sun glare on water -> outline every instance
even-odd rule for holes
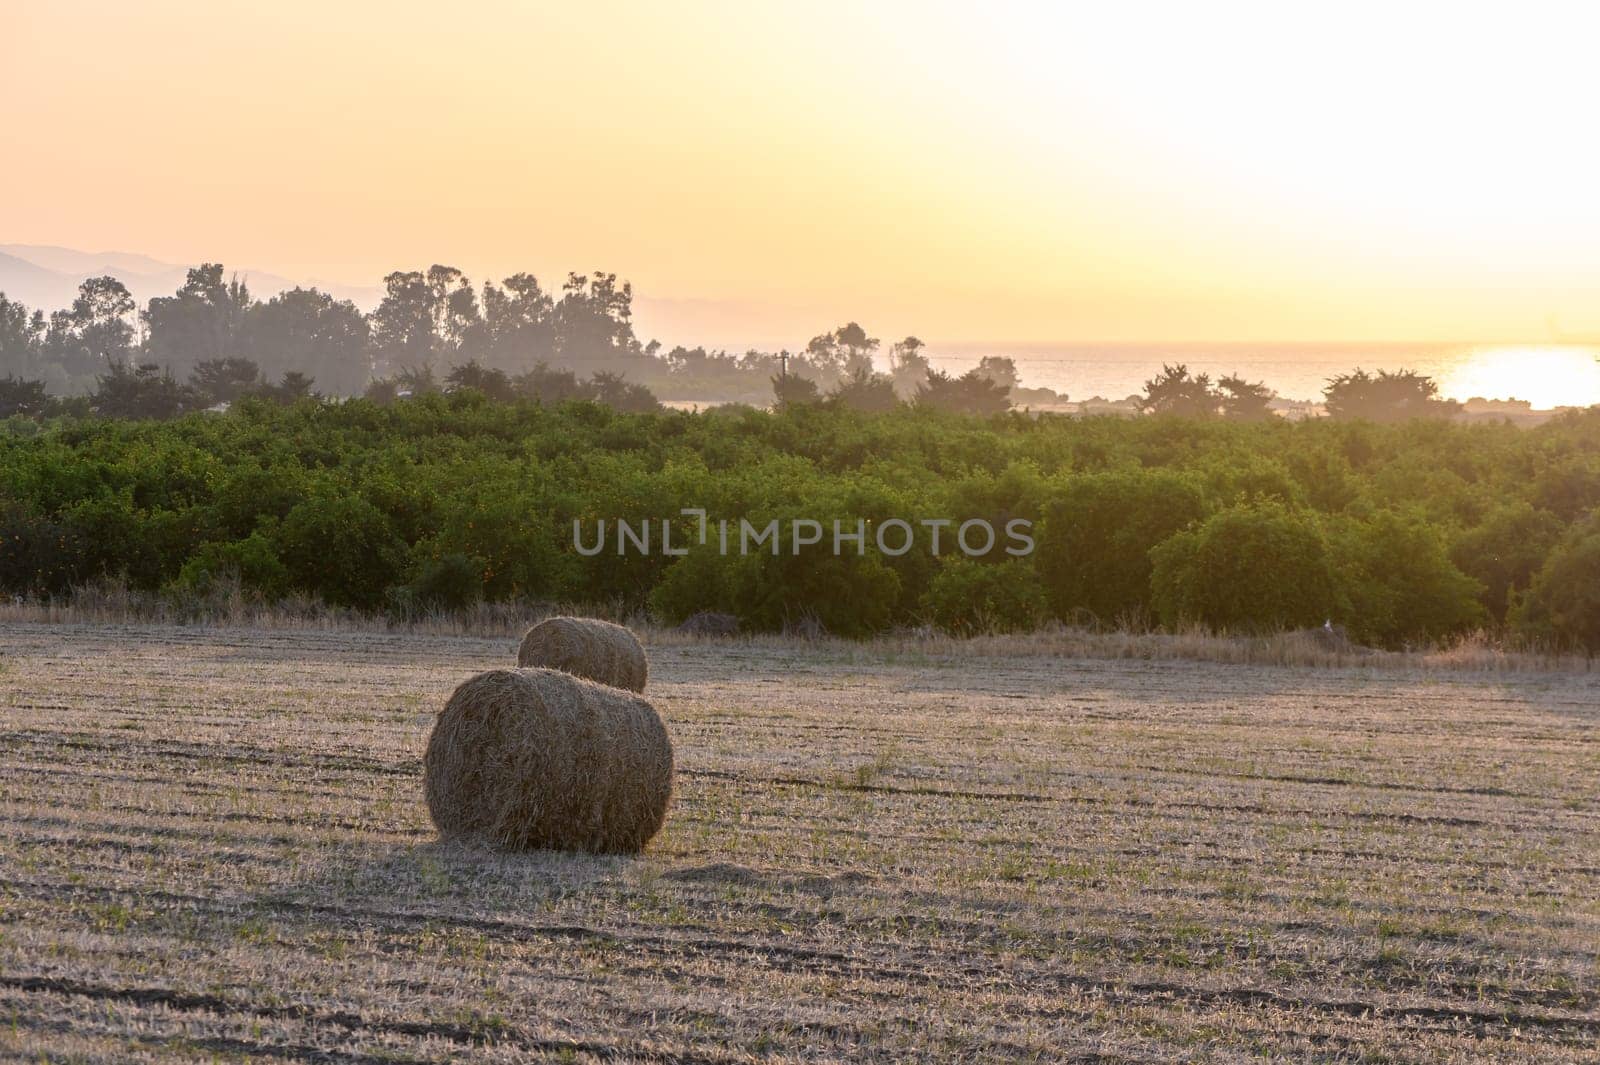
[[[1600,348],[1584,346],[1516,346],[1479,348],[1469,353],[1440,379],[1440,392],[1446,397],[1463,401],[1475,397],[1527,400],[1538,410],[1564,406],[1585,406],[1600,403]]]

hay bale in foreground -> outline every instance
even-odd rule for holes
[[[538,623],[525,634],[518,651],[518,667],[553,669],[614,687],[642,693],[648,676],[648,663],[643,647],[633,633],[625,627],[596,619],[565,617],[554,617]]]
[[[547,669],[504,669],[477,674],[459,686],[437,718],[424,758],[425,791],[431,817],[444,837],[479,836],[514,851],[542,848],[610,853],[637,853],[660,830],[672,793],[673,757],[670,739],[656,710],[640,696]]]

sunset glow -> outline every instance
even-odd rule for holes
[[[76,3],[9,5],[0,17],[0,92],[29,104],[8,116],[12,164],[0,169],[0,228],[8,241],[139,251],[181,263],[206,258],[298,276],[372,284],[387,270],[443,260],[478,276],[606,268],[632,280],[642,299],[640,325],[665,339],[723,344],[793,344],[841,319],[858,318],[881,333],[949,340],[1321,340],[1549,341],[1551,328],[1600,333],[1600,142],[1592,134],[1594,24],[1577,6],[1519,6],[1514,15],[1440,6],[1088,5],[621,4],[601,14],[581,7],[487,2],[459,12],[413,3],[217,5]]]
[[[1475,397],[1517,399],[1530,402],[1537,410],[1566,406],[1585,406],[1600,400],[1600,353],[1589,347],[1546,346],[1542,347],[1493,347],[1477,350],[1461,361],[1440,380],[1441,393],[1450,398],[1465,400]]]

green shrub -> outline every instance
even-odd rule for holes
[[[678,624],[696,613],[704,611],[738,614],[746,607],[741,601],[740,590],[746,579],[738,572],[751,565],[750,560],[736,555],[723,555],[713,548],[695,549],[669,566],[648,597],[650,611],[665,624]]]
[[[210,542],[200,545],[182,568],[176,582],[180,587],[203,594],[225,580],[237,579],[241,587],[252,590],[268,602],[281,597],[290,589],[290,573],[278,555],[276,546],[268,534],[257,532],[241,540],[228,542]]]
[[[1360,496],[1359,484],[1343,451],[1335,448],[1331,442],[1322,448],[1296,450],[1286,457],[1285,462],[1293,478],[1302,491],[1306,502],[1316,510],[1326,513],[1339,511],[1353,504]]]
[[[6,501],[0,504],[0,590],[13,594],[56,594],[67,590],[75,581],[80,580],[81,550],[72,531],[24,504]]]
[[[391,528],[385,515],[362,497],[326,489],[296,504],[276,531],[278,553],[287,568],[292,587],[321,596],[331,604],[369,609],[382,605],[386,589],[398,579],[405,556],[405,545]]]
[[[1312,515],[1269,504],[1234,508],[1213,515],[1196,528],[1176,534],[1152,549],[1152,595],[1157,617],[1168,627],[1197,622],[1217,630],[1260,631],[1311,626],[1346,613],[1324,536]]]
[[[1058,499],[1048,506],[1037,544],[1035,562],[1053,613],[1065,620],[1074,620],[1078,612],[1087,610],[1102,624],[1142,620],[1150,615],[1151,548],[1202,518],[1205,512],[1201,485],[1193,477],[1168,471],[1138,471],[1088,475],[1069,479]]]
[[[740,616],[759,629],[778,630],[807,618],[818,620],[829,633],[850,637],[866,636],[889,627],[900,590],[900,577],[875,554],[834,556],[820,553],[810,555],[751,556],[759,564],[741,572],[748,578],[742,589]]]
[[[1561,647],[1581,649],[1590,654],[1600,653],[1600,522],[1593,521],[1575,530],[1552,552],[1533,579],[1527,593],[1512,610],[1512,625],[1524,636]]]
[[[1449,559],[1441,536],[1431,525],[1385,510],[1364,521],[1345,521],[1332,540],[1339,567],[1339,574],[1351,606],[1345,622],[1356,639],[1389,647],[1438,641],[1483,625],[1489,618],[1479,599],[1484,585],[1461,572]]]
[[[1047,605],[1032,564],[1022,560],[988,563],[957,557],[943,559],[923,598],[923,606],[932,621],[942,629],[957,635],[996,632],[1020,632],[1034,629],[1045,616]]]
[[[1531,498],[1535,505],[1552,512],[1568,521],[1577,521],[1600,505],[1600,456],[1584,454],[1549,464],[1535,478]]]
[[[563,522],[552,511],[557,505],[544,493],[519,481],[506,482],[516,474],[508,470],[486,471],[480,484],[463,484],[453,480],[438,484],[432,532],[414,548],[414,558],[426,561],[452,555],[472,559],[476,567],[478,586],[474,596],[493,601],[570,598],[583,563],[605,564],[598,559],[582,559],[571,552],[571,521]]]
[[[921,529],[917,548],[900,557],[706,558],[629,554],[578,555],[572,544],[572,520],[639,523],[673,517],[683,546],[693,523],[678,508],[705,507],[713,518],[865,520],[984,517],[1003,535],[993,563],[1009,574],[1032,564],[1051,610],[1069,620],[1142,621],[1153,613],[1153,548],[1219,510],[1251,504],[1312,507],[1329,542],[1348,621],[1363,638],[1393,644],[1448,635],[1488,620],[1521,595],[1533,611],[1567,594],[1547,579],[1536,602],[1530,588],[1557,531],[1564,535],[1599,500],[1600,411],[1565,415],[1534,428],[1427,421],[1396,425],[1320,420],[1242,424],[1216,419],[997,416],[985,420],[902,408],[876,415],[823,407],[626,415],[592,403],[503,403],[465,394],[376,403],[240,403],[228,413],[146,423],[75,417],[29,422],[22,433],[0,426],[0,588],[11,594],[53,593],[106,574],[152,589],[233,570],[263,597],[292,590],[371,609],[423,593],[441,602],[470,602],[473,586],[460,559],[471,560],[486,601],[560,600],[655,607],[665,618],[705,607],[739,614],[756,629],[815,614],[837,632],[866,632],[915,621],[934,608],[960,626],[958,556],[933,557]],[[1173,583],[1170,610],[1191,610],[1238,627],[1277,624],[1281,604],[1249,617],[1192,593],[1195,581]],[[1018,566],[1003,551],[1006,520],[1035,519],[1036,553]]]
[[[778,631],[806,619],[816,619],[830,634],[861,637],[889,626],[900,591],[900,577],[876,554],[833,556],[823,544],[794,556],[787,548],[779,554],[723,555],[712,549],[694,550],[670,567],[650,597],[651,608],[664,620],[678,622],[701,609],[736,614],[747,628],[758,631]]]
[[[268,467],[246,465],[229,473],[215,487],[209,503],[212,524],[216,531],[231,539],[249,537],[266,519],[281,520],[304,496],[305,473],[298,467],[283,465]]]
[[[134,588],[155,589],[170,575],[163,572],[160,544],[151,534],[150,516],[135,506],[129,491],[114,494],[101,494],[75,503],[62,512],[61,519],[69,537],[79,546],[80,556],[76,567],[78,580],[109,575],[123,575]]]
[[[407,606],[424,611],[449,611],[463,609],[479,601],[483,591],[482,563],[458,553],[425,559],[418,563],[415,576],[405,588],[402,599]]]
[[[1209,462],[1201,472],[1204,478],[1207,498],[1217,507],[1226,507],[1260,503],[1281,503],[1291,505],[1303,502],[1305,493],[1288,469],[1278,460],[1230,450]]]
[[[1485,586],[1480,600],[1493,620],[1505,621],[1513,592],[1526,589],[1561,537],[1563,527],[1559,518],[1550,512],[1536,509],[1525,501],[1504,505],[1492,512],[1482,523],[1458,536],[1449,552],[1454,565]]]

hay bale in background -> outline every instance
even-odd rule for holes
[[[643,692],[648,674],[648,663],[643,647],[631,631],[624,627],[596,619],[555,616],[534,626],[524,635],[518,654],[518,666],[554,669],[614,687]]]
[[[480,835],[498,846],[518,850],[542,848],[610,853],[638,853],[662,826],[672,793],[673,757],[670,739],[656,710],[643,697],[548,669],[509,669],[484,672],[460,684],[437,719],[424,756],[425,791],[431,817],[443,837]]]

